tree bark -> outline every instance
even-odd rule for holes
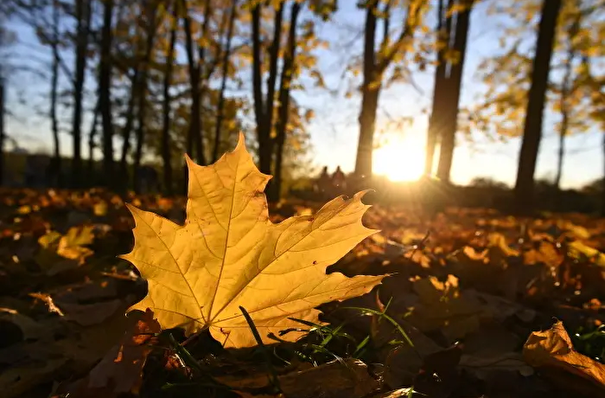
[[[50,177],[56,176],[56,181],[57,186],[62,187],[61,167],[60,144],[59,130],[57,110],[58,83],[59,75],[59,28],[60,18],[58,4],[54,3],[52,12],[53,34],[51,45],[52,52],[51,73],[50,113],[51,125],[53,140],[54,155],[50,169]]]
[[[377,12],[378,0],[370,0],[367,5],[364,33],[364,49],[363,72],[362,95],[361,111],[359,117],[360,129],[355,169],[355,173],[358,178],[371,178],[372,170],[373,137],[379,94],[379,90],[381,82],[376,73],[376,65],[375,40],[377,20]]]
[[[175,54],[176,32],[176,26],[173,26],[170,33],[168,55],[166,59],[166,69],[163,81],[163,112],[162,135],[162,146],[161,150],[162,154],[163,166],[164,192],[168,195],[172,195],[173,191],[172,170],[170,144],[170,122],[171,100],[170,90],[173,70],[173,66]]]
[[[378,0],[369,0],[366,4],[367,8],[365,26],[364,51],[362,95],[362,101],[359,119],[360,127],[356,160],[355,174],[359,182],[364,178],[370,178],[372,174],[372,165],[373,143],[377,110],[383,75],[385,71],[395,58],[397,54],[404,50],[404,46],[407,40],[413,37],[415,29],[419,23],[421,13],[427,3],[427,0],[421,0],[409,3],[404,25],[397,39],[393,44],[389,44],[389,36],[384,36],[379,58],[375,51],[375,39],[376,33]],[[387,2],[384,11],[385,24],[389,17],[389,2]]]
[[[5,132],[4,129],[5,105],[5,88],[3,71],[0,66],[0,186],[4,185],[5,162],[4,153]]]
[[[602,179],[601,196],[601,214],[604,218],[605,216],[605,132],[602,132],[602,140],[603,162],[603,175]],[[0,114],[0,128],[1,126],[1,113]],[[0,110],[1,111],[1,107]]]
[[[290,89],[293,77],[294,69],[294,62],[296,54],[297,42],[296,33],[298,17],[302,6],[300,2],[294,2],[292,6],[290,26],[287,47],[287,52],[284,58],[284,63],[280,81],[279,99],[278,118],[276,122],[276,156],[273,187],[269,192],[270,196],[269,200],[275,202],[279,201],[281,195],[282,179],[283,157],[290,111]]]
[[[131,134],[134,126],[135,110],[135,104],[137,100],[137,94],[140,90],[139,82],[140,66],[138,60],[134,66],[133,74],[131,80],[130,95],[128,101],[126,112],[126,118],[124,126],[122,130],[122,137],[123,141],[119,167],[121,182],[125,189],[128,184],[129,176],[128,167],[128,155],[130,151],[130,146]]]
[[[435,72],[432,107],[427,134],[424,174],[427,176],[433,175],[435,149],[439,139],[443,126],[442,120],[439,116],[442,107],[444,92],[446,92],[447,80],[446,76],[447,66],[447,62],[445,58],[445,54],[449,47],[449,40],[451,32],[452,18],[451,14],[447,12],[453,6],[453,0],[449,0],[446,8],[444,8],[443,0],[439,0],[438,9],[438,16],[437,31],[440,38],[442,47],[437,51],[437,59],[438,63]]]
[[[528,99],[522,143],[520,152],[516,183],[514,191],[516,211],[521,214],[527,214],[533,212],[534,200],[534,176],[542,133],[543,114],[550,68],[550,64],[556,32],[556,25],[561,6],[562,0],[544,0],[538,34],[536,50],[531,77],[531,85],[528,95]]]
[[[281,40],[282,30],[283,16],[285,1],[281,0],[275,14],[273,32],[273,37],[269,52],[269,75],[267,78],[267,90],[266,107],[264,117],[264,135],[266,140],[265,145],[267,150],[261,151],[265,156],[265,158],[259,162],[267,167],[268,173],[272,175],[273,157],[273,147],[274,143],[271,135],[273,128],[276,83],[278,75],[278,64]]]
[[[561,128],[559,132],[559,143],[557,165],[557,171],[554,183],[556,189],[560,191],[560,183],[561,183],[563,167],[565,151],[565,143],[569,125],[569,109],[567,105],[568,96],[569,96],[571,80],[572,64],[574,57],[573,50],[569,55],[568,61],[565,67],[565,73],[562,84],[562,89],[560,101],[561,113],[562,118],[561,123]]]
[[[220,141],[223,119],[226,86],[229,70],[229,61],[231,54],[231,46],[235,21],[237,14],[237,8],[238,0],[232,0],[232,6],[230,12],[226,41],[222,64],[222,76],[217,107],[216,125],[215,128],[214,145],[212,155],[212,163],[218,161]]]
[[[75,12],[77,21],[76,34],[76,42],[74,92],[73,127],[72,128],[73,144],[72,175],[72,185],[77,188],[81,186],[81,132],[83,101],[83,96],[86,73],[86,66],[88,46],[88,41],[91,18],[91,6],[89,1],[85,0],[75,0]]]
[[[459,55],[459,60],[455,63],[450,63],[450,72],[447,78],[447,91],[439,94],[444,95],[443,111],[444,124],[441,133],[440,157],[437,172],[437,177],[445,183],[449,183],[455,145],[455,137],[457,130],[457,123],[463,70],[465,59],[468,35],[470,24],[470,17],[474,0],[463,0],[457,5],[462,5],[464,8],[456,13],[456,24],[454,32],[453,48]]]
[[[257,131],[259,146],[259,167],[261,172],[267,174],[272,174],[273,141],[271,137],[271,132],[273,125],[273,110],[275,98],[275,85],[277,80],[279,51],[283,17],[284,1],[282,0],[279,4],[278,8],[275,13],[273,35],[272,42],[269,53],[269,74],[267,80],[267,91],[266,100],[263,99],[262,86],[262,71],[260,25],[261,6],[257,3],[252,10],[253,71],[253,88],[255,112],[257,127]]]
[[[115,187],[113,144],[113,124],[111,106],[111,70],[112,20],[114,3],[113,0],[104,0],[103,23],[101,37],[101,50],[99,74],[99,91],[100,111],[102,118],[103,142],[103,166],[104,184],[110,187]]]
[[[191,105],[190,120],[186,144],[186,150],[190,157],[195,158],[194,149],[194,139],[197,135],[200,129],[200,86],[200,74],[199,63],[196,62],[194,52],[194,45],[193,41],[190,16],[187,8],[187,4],[185,0],[181,0],[183,11],[183,22],[185,34],[185,44],[188,66],[191,101]],[[201,155],[197,154],[198,158]]]
[[[571,24],[568,31],[569,39],[567,57],[564,70],[564,74],[561,86],[560,106],[562,119],[561,122],[561,129],[559,133],[559,143],[557,167],[557,172],[554,183],[557,191],[560,191],[560,185],[562,177],[563,167],[565,152],[565,143],[568,132],[570,107],[568,105],[568,100],[573,90],[572,83],[573,64],[576,56],[576,49],[574,44],[574,40],[578,32],[580,24],[580,12],[575,19]],[[558,202],[562,199],[559,193]],[[576,5],[580,5],[579,1]]]
[[[98,117],[100,112],[99,101],[98,99],[94,110],[92,123],[90,128],[88,146],[88,155],[87,174],[89,185],[94,182],[94,157],[95,139],[97,131]]]
[[[202,44],[198,45],[198,71],[203,78],[200,80],[199,91],[199,129],[196,131],[195,140],[197,156],[196,160],[198,164],[205,165],[206,161],[204,140],[203,127],[204,118],[202,114],[204,106],[204,97],[207,87],[207,80],[209,79],[211,72],[206,70],[206,59],[207,39],[210,20],[212,17],[212,5],[210,0],[206,0],[204,6],[204,19],[202,23],[201,33],[201,37],[204,38]]]
[[[259,147],[259,161],[260,171],[266,174],[270,174],[270,152],[268,157],[266,153],[268,145],[264,132],[264,102],[262,90],[262,68],[261,49],[260,22],[261,6],[260,2],[256,2],[251,11],[252,35],[252,54],[253,58],[252,71],[253,93],[254,111],[255,115],[257,136]],[[269,165],[267,165],[267,157],[269,160]]]
[[[146,104],[147,97],[148,75],[150,64],[152,57],[156,31],[156,20],[157,8],[155,2],[149,2],[150,8],[146,10],[147,14],[146,45],[145,51],[141,68],[141,77],[138,108],[138,122],[136,134],[136,146],[134,162],[134,177],[133,186],[136,193],[140,192],[140,185],[139,170],[142,156],[142,152],[145,136],[145,130],[147,103]]]

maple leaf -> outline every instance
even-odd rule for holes
[[[320,313],[315,307],[323,303],[346,299],[367,293],[387,275],[350,277],[337,272],[326,274],[326,268],[336,262],[362,240],[376,232],[363,226],[361,219],[369,206],[360,202],[365,192],[357,193],[352,199],[336,198],[325,205],[313,216],[295,216],[274,225],[269,219],[267,202],[263,191],[271,177],[259,172],[245,146],[241,133],[236,149],[224,155],[213,166],[197,166],[188,156],[189,182],[186,220],[182,226],[155,214],[127,205],[135,220],[133,251],[122,257],[137,267],[148,283],[148,295],[131,309],[145,310],[150,308],[163,328],[183,327],[188,335],[208,328],[213,336],[227,347],[253,347],[256,343],[239,306],[244,307],[251,316],[264,341],[273,342],[267,335],[288,328],[296,328],[301,325],[290,317],[316,322]],[[284,336],[293,341],[301,335],[293,333]]]

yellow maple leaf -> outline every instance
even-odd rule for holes
[[[369,207],[361,202],[364,192],[360,192],[349,200],[339,197],[326,204],[313,216],[295,216],[274,225],[269,219],[264,188],[271,177],[259,172],[245,146],[242,134],[234,151],[224,155],[214,165],[202,167],[186,157],[189,173],[187,217],[183,227],[151,212],[127,205],[135,220],[133,251],[122,257],[135,265],[148,282],[148,295],[131,309],[145,310],[151,308],[163,328],[183,327],[188,335],[206,329],[227,347],[245,347],[257,344],[239,308],[244,307],[251,316],[264,341],[273,342],[267,335],[288,328],[301,326],[289,317],[317,322],[320,311],[314,308],[323,303],[350,298],[367,293],[386,276],[357,276],[350,278],[336,272],[326,275],[326,268],[337,261],[362,240],[376,232],[363,226],[361,218]],[[285,336],[292,341],[301,335],[293,333]]]

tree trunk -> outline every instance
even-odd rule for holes
[[[278,75],[278,64],[280,49],[282,29],[283,16],[285,1],[281,0],[275,14],[274,22],[273,37],[271,45],[269,49],[269,75],[267,78],[267,90],[266,107],[264,117],[264,131],[266,150],[262,153],[266,155],[264,160],[259,161],[267,168],[269,174],[272,174],[273,160],[273,147],[274,143],[271,135],[273,128],[276,83]]]
[[[257,127],[257,131],[259,146],[259,167],[261,172],[267,174],[272,174],[272,168],[273,142],[271,136],[274,103],[275,99],[275,85],[277,78],[277,74],[283,15],[284,1],[281,0],[275,14],[272,44],[269,53],[269,74],[267,80],[267,93],[266,100],[263,99],[262,86],[260,20],[260,4],[256,4],[252,10],[253,71],[253,88],[255,112]]]
[[[204,96],[207,86],[207,80],[210,76],[210,73],[206,73],[205,66],[206,56],[207,40],[203,40],[202,44],[198,44],[198,71],[203,78],[200,80],[199,87],[199,100],[199,127],[195,134],[195,140],[197,156],[196,160],[198,164],[205,165],[206,161],[204,140],[203,127],[204,118],[202,114],[204,106]],[[210,0],[206,0],[204,6],[204,19],[202,23],[201,34],[201,38],[207,38],[210,20],[212,17],[212,5]]]
[[[455,63],[450,63],[450,72],[448,77],[447,92],[440,93],[444,96],[443,110],[444,124],[441,134],[440,157],[437,172],[437,177],[442,181],[446,183],[450,183],[450,175],[455,145],[455,137],[457,129],[457,123],[463,70],[465,58],[470,20],[470,16],[473,4],[473,0],[464,0],[457,4],[465,7],[456,14],[456,25],[454,33],[453,48],[459,55],[459,61]]]
[[[294,2],[292,6],[291,17],[287,47],[287,52],[285,55],[283,69],[281,76],[279,95],[279,99],[278,118],[276,122],[276,156],[273,187],[269,192],[270,196],[269,200],[275,202],[279,201],[281,195],[282,179],[283,157],[290,111],[290,89],[294,71],[294,63],[297,45],[296,38],[296,33],[298,16],[302,6],[300,2]]]
[[[218,161],[221,132],[222,127],[225,98],[226,83],[227,83],[229,68],[229,61],[231,54],[231,45],[235,21],[237,14],[237,8],[238,0],[232,0],[232,6],[230,11],[229,22],[222,64],[222,77],[217,107],[216,125],[215,128],[214,145],[212,155],[212,163]]]
[[[561,6],[562,0],[544,0],[538,34],[536,52],[533,62],[533,66],[531,78],[531,85],[528,95],[528,101],[522,143],[520,152],[516,183],[514,191],[515,197],[515,206],[518,213],[529,213],[533,211],[534,201],[534,176],[542,133],[543,114],[553,46],[555,40],[557,20]]]
[[[261,6],[260,2],[256,2],[251,11],[252,33],[252,54],[253,58],[252,71],[253,93],[254,111],[255,115],[257,136],[259,147],[259,163],[260,171],[266,174],[270,174],[271,170],[270,160],[271,152],[267,154],[268,144],[264,132],[264,102],[262,90],[262,66],[261,51],[260,22]],[[269,160],[267,165],[267,158]]]
[[[75,0],[75,12],[77,21],[76,34],[76,42],[74,92],[73,127],[72,128],[73,144],[72,175],[72,185],[76,188],[81,187],[81,132],[83,101],[83,96],[86,72],[86,65],[88,46],[88,41],[91,18],[91,6],[89,1],[85,0]]]
[[[103,142],[103,167],[104,183],[108,186],[115,187],[113,144],[113,124],[111,106],[111,67],[112,23],[113,9],[114,5],[113,0],[104,0],[103,24],[101,35],[101,49],[99,75],[99,91],[100,111],[102,118]]]
[[[139,83],[140,66],[138,60],[135,65],[131,80],[130,95],[128,101],[126,112],[126,118],[124,126],[122,130],[122,141],[123,139],[120,161],[120,166],[119,166],[121,182],[125,189],[128,184],[128,155],[130,151],[131,134],[134,126],[135,110],[135,105],[137,98],[137,94],[140,90]]]
[[[3,71],[0,65],[0,185],[1,187],[4,183],[5,164],[4,151],[5,133],[4,128],[5,106],[5,88]]]
[[[170,144],[170,121],[171,99],[170,91],[173,68],[175,50],[176,36],[176,26],[173,26],[170,33],[170,37],[168,55],[166,59],[166,69],[163,81],[163,113],[162,136],[162,150],[164,189],[165,195],[172,195],[173,191],[172,170]]]
[[[451,34],[452,16],[447,11],[453,6],[453,0],[448,1],[447,10],[443,6],[443,0],[439,0],[437,30],[443,47],[437,53],[438,64],[435,70],[434,87],[432,107],[427,134],[424,174],[428,176],[432,175],[434,167],[434,161],[435,149],[443,128],[443,121],[439,116],[443,106],[443,97],[445,92],[447,92],[447,78],[446,74],[447,68],[447,62],[445,58],[445,54],[449,47],[449,41]]]
[[[144,143],[147,104],[146,103],[147,98],[148,74],[154,46],[156,30],[156,13],[157,9],[154,3],[150,3],[151,8],[147,10],[148,14],[147,20],[146,43],[145,53],[142,61],[141,70],[141,76],[138,109],[138,122],[136,134],[136,147],[134,161],[134,178],[133,185],[135,192],[140,193],[140,184],[139,171],[142,155],[142,151]]]
[[[603,160],[604,158],[603,165],[604,166],[603,173],[602,181],[601,194],[601,214],[604,218],[605,216],[605,133],[602,132],[602,142]],[[1,126],[1,112],[0,114],[0,128]],[[3,108],[0,108],[0,112],[1,110]]]
[[[561,86],[560,106],[562,119],[561,122],[561,129],[559,133],[559,144],[557,168],[557,172],[554,184],[558,192],[560,191],[560,184],[562,177],[563,166],[565,151],[565,143],[568,132],[570,107],[568,105],[568,100],[573,88],[572,76],[573,70],[573,65],[576,55],[574,40],[578,32],[580,23],[580,12],[577,17],[571,24],[568,31],[569,36],[568,41],[568,46],[567,57],[564,70],[564,74]],[[559,203],[562,195],[558,194]],[[581,2],[575,3],[579,6]]]
[[[97,133],[98,118],[100,111],[99,101],[98,99],[94,110],[93,119],[91,125],[89,134],[88,149],[88,153],[87,176],[88,176],[89,186],[93,184],[95,180],[94,175],[94,154],[96,131]]]
[[[560,101],[561,113],[562,118],[561,123],[561,129],[559,132],[559,145],[558,152],[557,171],[554,183],[556,189],[560,191],[560,185],[562,177],[563,166],[565,151],[565,142],[568,131],[569,123],[569,110],[567,103],[571,81],[572,64],[574,56],[573,52],[568,59],[568,62],[565,67],[565,75],[562,84],[562,89]]]
[[[203,154],[194,154],[194,140],[197,136],[200,130],[201,125],[200,102],[200,65],[196,62],[194,52],[194,43],[192,35],[191,22],[186,1],[182,0],[181,2],[183,9],[183,21],[186,41],[185,46],[188,64],[191,100],[191,108],[189,128],[187,137],[186,150],[190,157],[200,160]]]
[[[59,80],[59,28],[60,18],[58,4],[54,3],[52,12],[53,16],[53,37],[51,43],[52,54],[51,73],[50,115],[53,140],[54,155],[50,169],[50,173],[49,177],[56,177],[55,183],[58,187],[62,187],[61,168],[60,142],[57,112],[58,78]]]
[[[362,97],[361,111],[359,117],[360,129],[355,169],[356,178],[370,178],[372,173],[373,138],[375,127],[375,122],[378,103],[379,93],[381,82],[376,75],[375,48],[375,40],[377,19],[376,15],[378,2],[377,0],[370,0],[367,5],[365,28],[363,72]]]

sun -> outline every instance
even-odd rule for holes
[[[406,134],[405,136],[393,133],[389,135],[385,143],[373,152],[373,171],[375,175],[382,175],[395,182],[406,182],[418,180],[423,175],[425,154],[423,143],[418,134]]]

